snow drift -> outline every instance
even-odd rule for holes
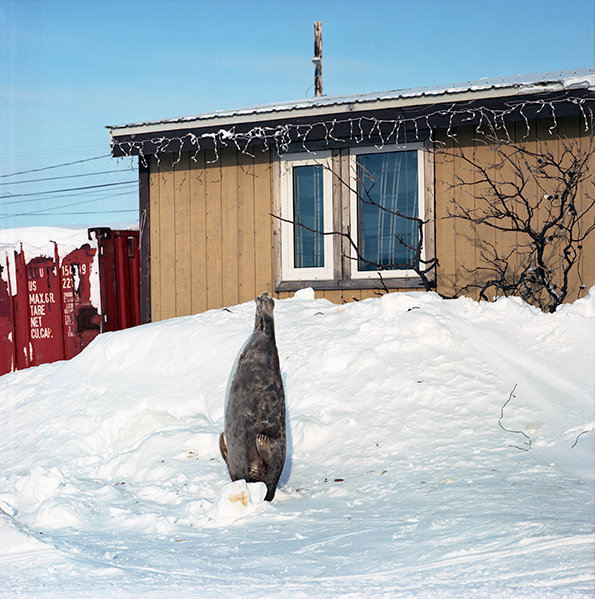
[[[262,484],[231,483],[218,450],[227,381],[237,353],[253,328],[253,302],[99,336],[77,358],[0,376],[0,597],[161,597],[200,592],[200,596],[289,597],[329,596],[454,597],[588,597],[593,592],[593,421],[595,292],[549,316],[513,298],[490,304],[464,299],[446,301],[431,293],[398,293],[342,306],[315,299],[310,289],[276,303],[276,333],[288,407],[288,455],[274,503],[264,503]]]

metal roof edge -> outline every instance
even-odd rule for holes
[[[223,110],[191,116],[119,125],[107,126],[111,137],[185,129],[191,127],[230,126],[248,123],[258,123],[290,117],[295,118],[336,113],[340,111],[350,112],[360,108],[371,110],[433,104],[447,101],[456,102],[474,99],[484,99],[578,89],[595,89],[595,69],[589,68],[542,73],[503,78],[487,78],[444,86],[432,86],[345,96],[324,96],[288,102],[282,102],[235,110]]]

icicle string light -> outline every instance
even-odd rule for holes
[[[235,126],[199,135],[189,132],[179,136],[170,134],[139,141],[112,141],[112,152],[116,148],[126,156],[138,155],[143,165],[147,167],[147,155],[154,154],[159,164],[161,154],[169,153],[176,156],[173,165],[180,162],[183,152],[191,152],[191,159],[197,163],[199,151],[209,148],[214,150],[214,157],[206,162],[213,163],[219,160],[221,148],[234,146],[238,152],[253,157],[248,148],[261,144],[266,151],[272,148],[280,155],[289,152],[298,142],[305,152],[314,153],[321,142],[337,144],[358,145],[368,141],[380,149],[392,143],[397,144],[407,141],[401,131],[413,130],[414,140],[420,140],[420,135],[434,144],[445,144],[435,138],[437,129],[444,130],[447,137],[457,139],[453,128],[476,120],[475,131],[479,135],[487,128],[491,133],[502,132],[509,141],[511,137],[506,122],[507,118],[517,112],[525,126],[525,138],[530,134],[529,118],[525,111],[533,107],[538,115],[549,108],[554,123],[548,129],[552,135],[558,125],[557,106],[563,103],[570,103],[577,106],[585,126],[585,131],[589,131],[593,119],[592,98],[566,97],[561,99],[545,100],[527,100],[509,103],[505,109],[492,109],[482,106],[461,108],[454,105],[423,115],[412,117],[399,116],[393,119],[380,119],[373,116],[350,117],[343,119],[322,120],[314,123],[302,124],[290,122],[273,126],[257,125],[246,131],[238,131]],[[313,137],[314,132],[322,128],[323,136]],[[339,129],[346,130],[346,135],[339,135]]]

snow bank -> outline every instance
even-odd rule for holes
[[[231,483],[218,450],[227,381],[237,353],[253,327],[254,303],[100,335],[77,358],[0,376],[0,474],[0,596],[166,597],[200,592],[200,596],[292,597],[321,596],[462,597],[588,597],[593,589],[593,421],[595,292],[550,316],[511,298],[490,304],[464,299],[446,301],[431,293],[398,293],[342,306],[315,299],[312,290],[275,303],[277,339],[288,407],[288,456],[274,503],[263,502],[262,484]]]

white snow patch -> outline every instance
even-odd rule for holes
[[[267,491],[266,485],[260,482],[256,483],[248,483],[244,480],[237,480],[229,483],[222,488],[215,499],[213,506],[209,511],[209,515],[217,521],[223,523],[231,523],[248,514],[256,512],[261,504],[263,504]]]
[[[513,298],[483,304],[464,298],[445,302],[434,293],[398,293],[341,306],[317,299],[310,288],[276,304],[276,333],[288,412],[287,461],[273,503],[264,502],[264,484],[230,480],[218,449],[228,379],[238,353],[253,327],[253,302],[99,336],[76,358],[0,376],[0,596],[5,597],[263,597],[591,597],[593,592],[594,434],[593,428],[595,292],[548,315]]]

